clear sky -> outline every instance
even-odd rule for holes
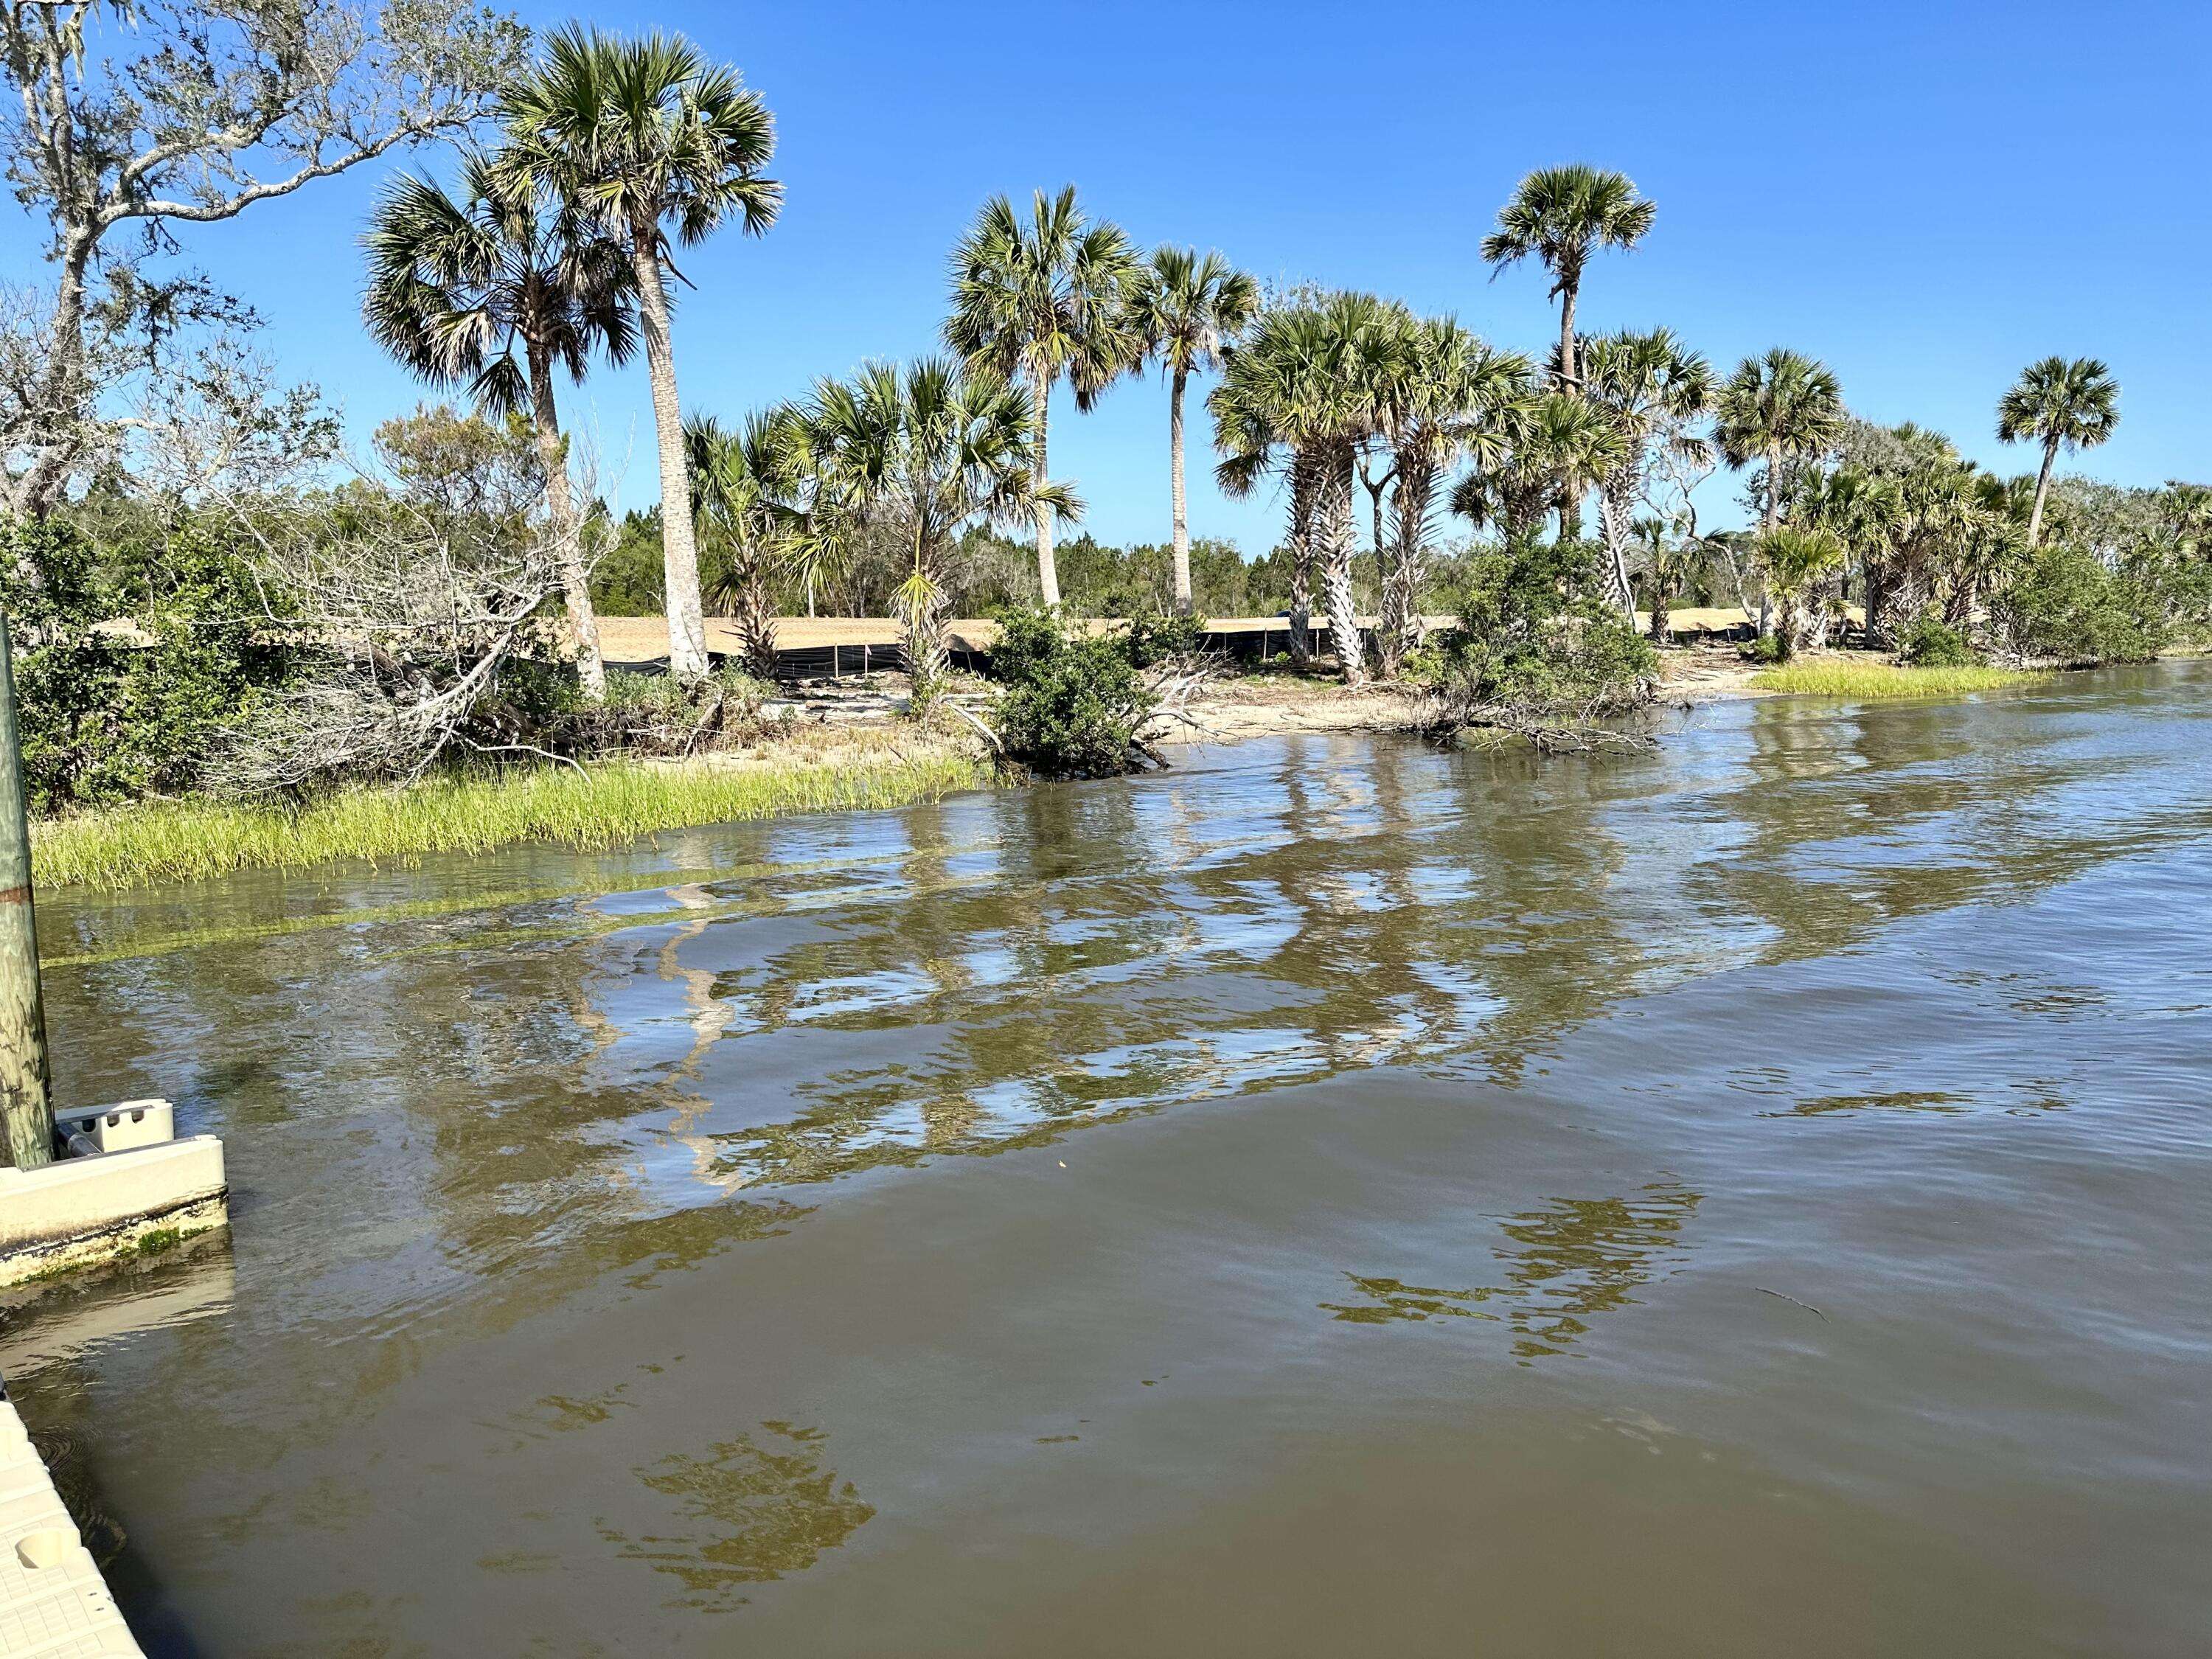
[[[1995,441],[1993,405],[2022,364],[2050,353],[2102,356],[2123,386],[2118,435],[2075,466],[2124,483],[2212,477],[2212,3],[2156,3],[1588,4],[1050,3],[907,3],[832,0],[765,6],[599,0],[587,18],[610,29],[679,28],[742,70],[777,114],[787,209],[765,240],[726,233],[689,255],[676,344],[685,405],[726,415],[804,390],[815,375],[934,347],[950,246],[988,194],[1076,183],[1085,203],[1139,240],[1215,246],[1258,276],[1372,289],[1459,318],[1495,341],[1540,352],[1556,329],[1538,268],[1490,277],[1476,247],[1516,179],[1533,166],[1581,160],[1626,171],[1659,209],[1644,246],[1595,260],[1582,300],[1586,330],[1669,324],[1722,368],[1778,343],[1823,357],[1859,414],[1937,426],[1982,461],[2023,471],[2033,459]],[[264,312],[281,368],[339,399],[356,434],[420,395],[364,338],[356,321],[359,223],[380,172],[366,170],[186,237],[195,258]],[[1165,392],[1154,379],[1122,384],[1088,417],[1055,404],[1054,473],[1076,480],[1102,539],[1164,539],[1168,526]],[[591,429],[625,505],[656,492],[644,371],[635,364],[568,395],[570,423]],[[1261,551],[1279,532],[1276,502],[1227,502],[1211,486],[1208,425],[1194,420],[1192,528]],[[1709,525],[1741,519],[1729,488],[1706,503]],[[532,3],[523,14],[542,26],[577,14]],[[447,157],[426,151],[404,165],[444,168]],[[0,264],[27,275],[19,240]]]

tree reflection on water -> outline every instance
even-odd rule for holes
[[[1461,1316],[1505,1323],[1515,1334],[1510,1352],[1520,1360],[1569,1353],[1596,1315],[1632,1304],[1634,1289],[1669,1273],[1686,1257],[1681,1231],[1704,1196],[1671,1182],[1659,1182],[1627,1197],[1550,1200],[1550,1208],[1516,1214],[1500,1224],[1511,1245],[1492,1252],[1505,1267],[1505,1285],[1449,1290],[1413,1285],[1395,1278],[1346,1274],[1362,1300],[1319,1304],[1340,1322],[1371,1325]]]
[[[641,1561],[679,1581],[686,1592],[669,1605],[728,1612],[747,1601],[742,1588],[811,1568],[823,1552],[839,1547],[877,1513],[848,1481],[819,1466],[825,1436],[821,1430],[772,1421],[709,1447],[704,1455],[673,1454],[635,1471],[646,1487],[674,1500],[684,1530],[632,1535],[601,1522],[599,1531],[624,1559]]]

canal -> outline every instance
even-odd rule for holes
[[[161,1654],[1529,1655],[2193,1655],[2212,1625],[2212,666],[2083,675],[1961,702],[1722,704],[1681,717],[1656,750],[1540,761],[1354,736],[1253,741],[1139,779],[970,795],[921,808],[686,832],[609,855],[530,850],[400,872],[265,876],[46,907],[47,994],[63,1102],[162,1092],[230,1148],[234,1230],[6,1313],[0,1364],[150,1651]]]

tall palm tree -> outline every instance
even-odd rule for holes
[[[1377,538],[1382,588],[1377,668],[1384,678],[1394,678],[1420,641],[1419,597],[1441,483],[1455,465],[1471,459],[1478,468],[1493,467],[1503,459],[1511,431],[1531,395],[1531,363],[1521,354],[1497,351],[1448,316],[1415,321],[1389,399],[1387,439],[1389,445],[1392,524],[1388,559]]]
[[[1026,386],[1034,412],[1032,477],[1039,581],[1043,604],[1058,605],[1060,596],[1054,554],[1054,504],[1048,481],[1048,404],[1052,389],[1064,374],[1073,389],[1079,410],[1087,410],[1102,391],[1135,362],[1137,353],[1127,324],[1127,304],[1140,264],[1126,234],[1110,222],[1092,222],[1078,204],[1073,185],[1052,197],[1036,191],[1026,221],[1005,195],[992,197],[952,253],[952,310],[943,329],[945,343],[974,368]]]
[[[1607,556],[1607,591],[1634,628],[1634,602],[1626,561],[1636,504],[1652,473],[1654,443],[1701,447],[1702,441],[1686,428],[1711,405],[1715,382],[1708,362],[1664,327],[1642,332],[1626,331],[1593,338],[1584,345],[1582,364],[1584,394],[1611,418],[1623,439],[1624,460],[1599,480],[1601,524]]]
[[[1834,444],[1844,429],[1846,416],[1836,377],[1824,364],[1786,348],[1776,347],[1759,358],[1745,358],[1723,385],[1716,397],[1714,436],[1725,462],[1740,469],[1762,459],[1765,468],[1761,529],[1771,532],[1781,524],[1785,460],[1816,456]],[[1759,632],[1769,632],[1770,605],[1762,597]]]
[[[2053,356],[2028,366],[1999,404],[1997,434],[2005,442],[2039,441],[2043,451],[2027,533],[2027,546],[2037,545],[2054,465],[2062,448],[2087,448],[2108,441],[2117,426],[2119,388],[2105,363],[2094,358],[2065,359]]]
[[[662,498],[661,520],[672,672],[681,684],[695,684],[708,672],[694,524],[671,335],[672,303],[664,275],[674,271],[673,245],[698,243],[734,216],[747,234],[764,234],[782,204],[782,186],[762,175],[775,150],[774,118],[734,70],[710,64],[688,40],[658,33],[626,40],[571,23],[549,38],[544,64],[507,96],[505,119],[517,166],[558,199],[593,219],[625,247],[635,273],[654,412]]]
[[[708,416],[692,416],[684,424],[687,460],[700,526],[722,548],[727,562],[708,596],[720,600],[735,623],[747,671],[761,679],[772,678],[777,667],[777,643],[771,582],[777,561],[798,542],[805,518],[795,498],[801,486],[801,453],[796,414],[787,407],[751,413],[733,430]]]
[[[849,381],[823,380],[795,419],[815,484],[817,510],[897,529],[908,544],[912,562],[896,598],[917,711],[933,699],[945,669],[944,616],[951,545],[963,529],[980,520],[1002,524],[1034,509],[1042,493],[1061,514],[1079,519],[1082,505],[1066,485],[1037,485],[1030,466],[1035,409],[1028,391],[987,368],[966,372],[948,358],[932,356],[908,368],[870,364]]]
[[[1218,252],[1200,256],[1194,249],[1163,246],[1156,250],[1137,279],[1128,308],[1127,324],[1139,351],[1159,361],[1170,383],[1171,511],[1174,594],[1177,611],[1188,616],[1194,609],[1187,518],[1183,407],[1189,375],[1215,369],[1223,347],[1249,325],[1261,304],[1259,288],[1253,277],[1233,268]]]
[[[1535,254],[1553,276],[1549,295],[1560,302],[1560,329],[1555,376],[1557,390],[1571,395],[1581,386],[1575,331],[1576,308],[1588,258],[1601,246],[1630,250],[1652,228],[1656,204],[1638,194],[1635,185],[1624,173],[1580,164],[1537,169],[1526,176],[1498,215],[1498,228],[1481,242],[1481,258],[1499,270]],[[1580,501],[1560,501],[1562,537],[1579,535]]]
[[[1729,465],[1741,468],[1762,459],[1766,466],[1761,529],[1772,530],[1781,522],[1785,461],[1818,454],[1833,444],[1843,430],[1845,416],[1836,377],[1822,363],[1779,346],[1759,358],[1746,358],[1722,386],[1715,399],[1715,437]]]
[[[605,696],[605,671],[556,401],[556,368],[581,383],[592,353],[603,349],[617,365],[628,358],[635,335],[635,285],[622,248],[572,211],[542,209],[535,195],[480,154],[465,161],[458,198],[425,179],[402,173],[380,196],[363,239],[368,267],[362,307],[369,333],[408,369],[439,386],[468,385],[478,403],[502,415],[526,412],[534,431],[580,684],[593,702]]]

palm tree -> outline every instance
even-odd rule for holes
[[[2185,556],[2197,557],[2212,540],[2212,486],[2170,478],[2166,484],[2162,514],[2176,540],[2177,550]]]
[[[693,416],[684,425],[686,455],[700,526],[723,548],[728,561],[708,592],[735,622],[747,671],[762,679],[773,678],[778,660],[771,579],[776,561],[793,546],[805,526],[805,514],[793,499],[800,487],[801,449],[794,411],[783,408],[750,414],[734,431],[709,417]]]
[[[1543,502],[1571,494],[1577,499],[1627,461],[1628,448],[1619,428],[1601,408],[1580,398],[1548,391],[1510,412],[1505,424],[1504,459],[1493,467],[1466,475],[1453,489],[1449,507],[1477,525],[1497,524],[1511,540],[1533,533],[1540,526]]]
[[[1782,526],[1763,532],[1757,543],[1757,553],[1768,589],[1777,599],[1777,656],[1785,661],[1795,653],[1798,634],[1798,613],[1802,600],[1817,584],[1844,566],[1844,547],[1832,531],[1818,527],[1805,528]]]
[[[481,155],[465,161],[459,198],[425,179],[402,173],[380,196],[363,240],[369,267],[362,306],[370,335],[412,372],[438,386],[468,385],[478,403],[502,415],[526,411],[532,424],[581,686],[592,702],[605,696],[605,670],[555,398],[556,367],[580,384],[592,352],[603,349],[617,365],[627,359],[635,336],[635,286],[622,248],[571,211],[542,211],[534,196]]]
[[[1287,485],[1289,515],[1285,544],[1291,562],[1288,615],[1289,654],[1302,667],[1311,658],[1310,619],[1314,550],[1313,519],[1316,478],[1313,456],[1297,447],[1293,437],[1311,396],[1310,384],[1317,355],[1316,315],[1310,305],[1279,305],[1267,311],[1243,341],[1223,348],[1223,378],[1206,399],[1215,426],[1217,486],[1233,498],[1247,496],[1271,473],[1281,473]]]
[[[1652,228],[1656,204],[1638,196],[1632,180],[1618,172],[1574,164],[1535,170],[1526,176],[1499,214],[1497,229],[1483,239],[1481,258],[1500,270],[1534,253],[1553,276],[1550,295],[1560,301],[1560,331],[1555,373],[1557,389],[1572,395],[1580,386],[1574,324],[1580,289],[1588,258],[1601,246],[1631,249]],[[1563,538],[1579,535],[1580,498],[1559,502]]]
[[[1999,404],[1997,436],[2005,442],[2038,441],[2044,449],[2027,532],[2027,547],[2037,545],[2052,471],[2062,447],[2087,449],[2108,441],[2117,426],[2118,387],[2104,362],[2090,357],[2069,361],[2053,356],[2028,366]]]
[[[1140,266],[1125,233],[1109,222],[1091,222],[1069,185],[1051,198],[1036,191],[1026,223],[1006,196],[992,197],[953,252],[952,311],[943,329],[946,343],[971,368],[1026,386],[1035,414],[1032,475],[1039,581],[1043,604],[1058,605],[1060,597],[1054,555],[1054,498],[1048,488],[1048,404],[1052,389],[1064,374],[1072,384],[1079,410],[1088,410],[1100,392],[1135,362],[1137,352],[1127,324],[1127,303]]]
[[[1333,647],[1346,684],[1357,688],[1366,677],[1355,610],[1353,479],[1362,447],[1386,428],[1395,388],[1403,384],[1415,321],[1403,307],[1364,293],[1339,292],[1266,312],[1233,355],[1216,398],[1217,443],[1227,457],[1216,474],[1232,491],[1258,474],[1274,449],[1287,450],[1292,485],[1293,546],[1321,576]]]
[[[1599,479],[1601,526],[1607,551],[1607,591],[1634,628],[1634,599],[1626,562],[1635,506],[1653,469],[1652,446],[1661,442],[1705,452],[1703,441],[1685,429],[1712,403],[1714,379],[1706,360],[1664,327],[1644,332],[1624,332],[1592,338],[1584,348],[1582,364],[1584,392],[1613,421],[1623,439],[1624,461]]]
[[[761,175],[774,153],[774,120],[762,100],[733,70],[712,64],[687,40],[657,32],[641,40],[623,40],[571,23],[549,38],[545,62],[507,97],[505,118],[519,167],[554,197],[592,219],[624,247],[635,272],[653,404],[662,496],[661,520],[672,672],[681,684],[694,684],[708,672],[694,526],[671,335],[671,301],[663,274],[674,270],[672,243],[697,244],[734,215],[747,234],[762,234],[773,224],[782,201],[781,185]]]
[[[1377,655],[1381,675],[1393,678],[1420,641],[1419,598],[1440,483],[1461,460],[1472,459],[1480,469],[1496,465],[1504,457],[1514,419],[1522,413],[1530,395],[1531,364],[1521,354],[1497,351],[1447,316],[1416,321],[1389,398],[1388,432],[1393,525],[1387,560],[1378,535],[1378,567],[1382,586]]]
[[[1630,526],[1631,538],[1644,550],[1644,568],[1651,612],[1647,637],[1656,646],[1672,642],[1670,604],[1682,586],[1698,545],[1686,513],[1673,521],[1653,514],[1636,517]],[[1668,544],[1669,534],[1679,533],[1682,538],[1671,549]]]
[[[1030,465],[1036,410],[1028,392],[987,368],[965,373],[951,359],[932,356],[902,371],[891,365],[867,365],[850,381],[823,380],[795,417],[799,441],[815,482],[815,511],[896,529],[910,548],[911,564],[897,599],[916,711],[927,706],[940,684],[946,662],[943,626],[950,553],[960,531],[978,520],[1003,523],[1035,508],[1041,494],[1071,520],[1080,517],[1081,504],[1066,485],[1036,485]]]
[[[1874,474],[1858,466],[1844,464],[1814,481],[1802,499],[1802,515],[1809,526],[1832,532],[1842,545],[1848,559],[1856,560],[1861,573],[1867,631],[1869,639],[1888,637],[1894,545],[1907,520],[1904,494],[1897,478]]]
[[[1781,525],[1785,459],[1818,455],[1833,444],[1844,431],[1846,416],[1836,377],[1823,363],[1778,346],[1759,358],[1746,358],[1723,385],[1715,399],[1715,438],[1725,462],[1739,469],[1763,459],[1765,472],[1761,529],[1769,533]],[[1769,629],[1769,606],[1762,597],[1759,631],[1763,636]]]
[[[1127,321],[1140,352],[1158,358],[1170,381],[1171,506],[1174,593],[1177,611],[1188,616],[1194,609],[1186,507],[1183,405],[1188,376],[1216,368],[1223,346],[1249,324],[1260,304],[1259,285],[1248,275],[1234,269],[1217,252],[1161,246],[1137,279]]]
[[[1822,363],[1779,346],[1759,358],[1746,358],[1722,386],[1715,400],[1715,437],[1729,465],[1741,468],[1763,459],[1766,467],[1761,529],[1772,530],[1781,522],[1784,460],[1816,455],[1832,446],[1843,430],[1845,416],[1836,377]]]

